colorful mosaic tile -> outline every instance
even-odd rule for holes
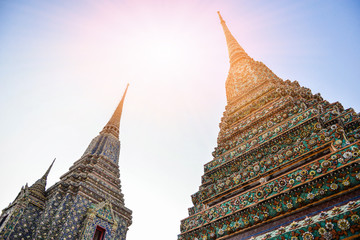
[[[324,221],[318,221],[315,225],[296,223],[292,225],[294,231],[285,226],[269,232],[271,226],[285,222],[294,215],[303,217],[312,211],[312,207],[316,206],[313,211],[322,206],[339,203],[348,195],[360,197],[360,116],[351,109],[344,109],[339,102],[331,104],[325,100],[318,94],[312,94],[310,89],[300,86],[298,82],[281,79],[262,63],[251,59],[231,34],[224,21],[220,16],[228,47],[230,60],[230,69],[226,83],[227,107],[221,120],[217,144],[213,153],[214,159],[204,165],[204,173],[199,190],[191,196],[194,206],[189,209],[189,216],[181,221],[179,240],[193,240],[224,239],[233,240],[248,239],[267,228],[268,233],[255,239],[344,239],[350,236],[354,238],[359,237],[358,214],[355,210],[346,215],[338,214]],[[332,232],[324,226],[330,222],[338,227],[332,227]]]
[[[104,240],[117,239],[124,240],[132,219],[132,212],[124,206],[124,201],[119,178],[119,170],[118,161],[120,148],[119,135],[119,125],[125,93],[111,119],[100,134],[94,138],[81,158],[63,175],[58,183],[46,190],[46,180],[52,165],[44,175],[30,187],[26,185],[20,192],[18,196],[10,206],[4,209],[0,217],[0,239],[8,240],[17,239],[70,239],[92,239],[96,228],[99,226],[106,230]]]

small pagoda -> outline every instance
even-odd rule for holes
[[[46,190],[47,177],[52,165],[41,178],[29,187],[25,185],[12,203],[1,212],[0,219],[0,240],[42,240],[57,239],[66,240],[110,240],[114,239],[125,240],[128,229],[132,222],[132,211],[125,206],[123,194],[121,190],[119,163],[120,145],[119,136],[120,122],[127,88],[114,113],[99,135],[93,139],[80,159],[76,161],[65,174],[61,176],[60,180]]]

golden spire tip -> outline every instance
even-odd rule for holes
[[[220,13],[220,11],[217,11],[218,14],[220,19],[221,23],[225,22],[222,17]]]

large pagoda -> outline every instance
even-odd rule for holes
[[[312,94],[310,89],[300,86],[297,81],[282,80],[261,62],[256,61],[249,57],[230,32],[220,14],[220,19],[225,35],[229,53],[230,68],[226,82],[227,107],[221,120],[217,146],[213,153],[214,159],[204,165],[204,173],[199,191],[192,195],[193,207],[189,208],[189,216],[181,221],[181,231],[178,240],[237,239],[332,239],[360,239],[360,171],[359,160],[360,130],[359,115],[351,108],[345,110],[340,103],[330,103],[317,94]]]

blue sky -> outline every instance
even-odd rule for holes
[[[174,239],[179,232],[180,220],[187,216],[187,208],[192,206],[190,195],[196,192],[199,186],[204,164],[212,159],[211,153],[216,145],[218,127],[226,102],[224,85],[229,66],[225,39],[216,12],[220,10],[230,30],[251,57],[264,63],[281,78],[299,81],[302,86],[309,87],[313,93],[319,92],[330,102],[340,101],[346,108],[352,107],[358,112],[360,108],[359,80],[360,72],[360,3],[356,1],[203,1],[89,1],[0,1],[0,158],[2,173],[0,177],[0,188],[3,193],[0,198],[0,208],[6,207],[16,196],[22,185],[27,182],[31,184],[43,175],[53,158],[57,158],[48,181],[48,186],[54,184],[82,154],[90,142],[107,122],[121,97],[127,83],[130,83],[122,117],[120,138],[122,146],[120,157],[121,180],[126,206],[133,210],[134,221],[128,233],[129,240],[158,235],[157,239]]]

